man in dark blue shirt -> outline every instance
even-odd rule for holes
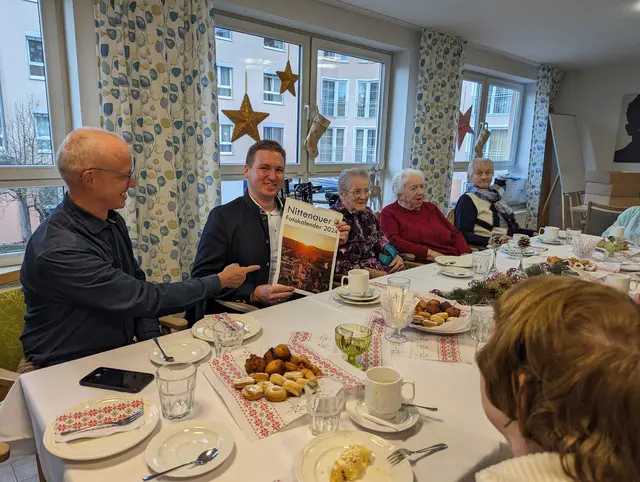
[[[160,334],[157,317],[182,311],[189,305],[216,295],[224,288],[236,288],[245,281],[246,274],[259,268],[255,266],[246,268],[235,265],[227,266],[221,273],[172,284],[157,284],[145,281],[145,277],[136,260],[123,218],[113,210],[124,207],[128,188],[135,187],[134,172],[130,153],[125,142],[117,135],[96,129],[83,128],[72,132],[64,141],[57,154],[58,168],[69,189],[63,201],[35,231],[28,242],[21,271],[21,278],[27,309],[22,337],[27,369],[44,367],[130,344],[134,339],[145,340]]]

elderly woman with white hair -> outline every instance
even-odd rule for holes
[[[468,244],[476,246],[487,246],[492,235],[501,235],[512,236],[517,233],[533,236],[535,231],[521,228],[518,224],[512,209],[502,198],[500,191],[491,185],[493,178],[494,170],[493,161],[485,158],[475,158],[468,166],[468,176],[471,186],[467,193],[461,196],[456,205],[455,212],[455,226],[464,236]]]
[[[344,220],[350,227],[349,235],[346,243],[340,246],[337,255],[335,273],[346,274],[349,270],[358,268],[369,270],[371,277],[381,276],[404,269],[404,262],[382,231],[378,220],[367,204],[370,195],[369,182],[369,173],[364,169],[353,168],[342,171],[338,181],[338,200],[329,208],[343,214]]]
[[[383,208],[380,218],[380,223],[383,231],[394,247],[398,248],[401,252],[414,254],[417,261],[433,261],[437,256],[447,255],[458,256],[471,251],[462,234],[450,223],[437,206],[424,200],[424,180],[422,171],[411,169],[405,169],[394,175],[392,182],[392,189],[397,201]]]

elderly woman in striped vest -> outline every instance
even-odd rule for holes
[[[468,179],[472,185],[468,192],[460,197],[456,205],[455,214],[455,226],[462,234],[469,245],[486,247],[492,235],[499,235],[512,236],[517,233],[533,236],[535,231],[522,228],[518,225],[512,209],[502,198],[501,190],[492,185],[494,169],[492,160],[484,158],[475,158],[468,166]]]

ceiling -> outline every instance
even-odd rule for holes
[[[567,69],[579,69],[607,64],[633,62],[640,64],[640,0],[393,0],[332,0],[331,3],[338,3],[361,9],[414,25],[421,26],[462,37],[470,42],[538,63],[544,63]]]

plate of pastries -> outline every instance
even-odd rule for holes
[[[547,257],[547,262],[552,264],[561,263],[565,264],[576,271],[581,271],[594,272],[598,270],[597,264],[587,259],[582,259],[573,257],[569,258],[563,258],[555,256]]]
[[[312,364],[306,356],[297,356],[292,354],[288,346],[283,343],[274,348],[270,348],[263,356],[252,354],[245,360],[245,368],[247,375],[234,380],[233,387],[239,390],[244,398],[251,401],[259,400],[263,398],[274,403],[283,402],[289,397],[300,397],[307,382],[313,385],[317,376],[323,375],[318,367]]]
[[[468,315],[468,308],[456,306],[458,304],[445,300],[434,299],[423,299],[418,302],[415,307],[413,319],[410,325],[412,328],[429,333],[444,334],[453,334],[464,333],[470,329],[470,325]]]

